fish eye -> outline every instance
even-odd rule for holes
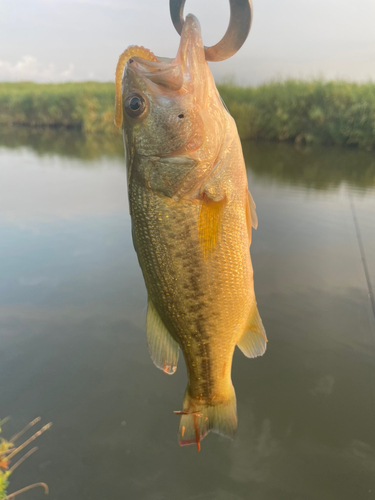
[[[128,115],[133,118],[135,118],[139,116],[145,111],[146,107],[145,99],[140,95],[135,93],[133,93],[128,95],[125,101],[125,110]]]

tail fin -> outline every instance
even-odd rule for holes
[[[192,444],[197,444],[198,451],[200,451],[200,441],[211,431],[233,439],[235,436],[237,428],[237,421],[236,398],[233,386],[231,386],[231,393],[227,399],[215,402],[215,400],[210,404],[204,403],[190,397],[188,390],[186,390],[183,405],[183,411],[175,413],[181,414],[179,429],[179,444],[182,446]]]

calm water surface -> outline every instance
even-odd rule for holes
[[[149,356],[145,336],[146,291],[131,240],[125,172],[121,140],[89,142],[72,133],[31,134],[21,131],[21,136],[0,139],[0,416],[13,416],[3,431],[9,436],[38,415],[54,427],[39,440],[39,451],[13,475],[10,492],[37,480],[49,483],[51,500],[118,500],[358,500],[375,498],[375,322],[353,216],[357,219],[370,279],[375,287],[375,156],[371,153],[336,149],[298,150],[288,145],[244,144],[250,188],[257,205],[259,228],[253,235],[252,253],[258,306],[270,340],[264,357],[250,361],[236,349],[232,374],[238,400],[239,432],[234,442],[211,433],[203,442],[200,455],[194,447],[179,448],[177,441],[178,418],[172,411],[180,409],[187,379],[182,358],[176,374],[171,378],[155,368]],[[42,498],[41,491],[29,493],[28,499]]]

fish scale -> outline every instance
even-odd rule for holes
[[[250,288],[252,276],[250,259],[246,259],[248,250],[239,245],[233,247],[233,241],[242,242],[247,231],[245,213],[241,206],[243,201],[235,198],[227,207],[223,223],[225,229],[218,244],[217,254],[209,261],[202,260],[198,234],[199,204],[194,201],[175,202],[152,191],[145,185],[135,179],[131,185],[132,213],[135,230],[135,239],[141,268],[147,270],[144,275],[149,296],[170,333],[179,343],[184,354],[190,376],[191,396],[198,398],[202,391],[200,381],[207,379],[207,372],[223,373],[223,353],[227,353],[225,361],[229,369],[234,348],[238,339],[230,333],[234,325],[240,323],[239,318],[243,318],[241,323],[246,323],[249,312],[248,298],[244,292]],[[221,390],[214,384],[222,384],[221,377],[214,377],[207,385],[211,388],[203,393],[209,399]],[[210,341],[221,338],[220,344],[213,348],[212,360],[208,355],[205,340]],[[203,359],[206,373],[200,373],[199,364],[191,365],[191,361]],[[214,350],[218,350],[218,356],[214,355]],[[216,363],[217,356],[221,363]],[[185,247],[185,253],[180,251]]]

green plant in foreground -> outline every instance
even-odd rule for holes
[[[15,444],[18,439],[27,431],[41,420],[39,416],[28,424],[24,429],[9,440],[0,438],[0,499],[5,500],[10,500],[23,493],[31,489],[38,487],[42,487],[45,493],[48,494],[48,486],[44,483],[36,483],[23,488],[15,492],[8,494],[7,491],[9,484],[9,476],[13,473],[15,469],[37,450],[37,446],[31,449],[16,462],[12,466],[11,461],[19,452],[24,450],[27,446],[43,433],[51,427],[52,423],[47,424],[20,445],[16,446]],[[0,423],[0,434],[2,430],[1,427],[8,419],[3,419]]]

